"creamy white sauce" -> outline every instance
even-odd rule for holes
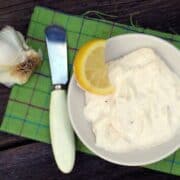
[[[169,68],[152,49],[146,48],[142,48],[131,53],[121,58],[109,63],[109,76],[111,83],[115,86],[116,90],[113,95],[105,96],[99,96],[86,92],[86,105],[84,109],[84,113],[87,118],[92,124],[92,128],[96,138],[96,145],[109,151],[116,152],[126,152],[137,148],[142,149],[158,145],[168,140],[173,136],[174,136],[180,126],[180,78],[173,72]]]

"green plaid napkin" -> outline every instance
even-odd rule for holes
[[[40,7],[36,7],[32,15],[27,35],[27,43],[35,49],[42,49],[44,56],[44,60],[42,65],[34,74],[30,79],[29,82],[22,86],[15,85],[11,92],[8,104],[0,130],[25,137],[44,142],[50,143],[49,126],[49,103],[51,87],[51,82],[47,50],[45,44],[45,40],[44,31],[47,25],[56,24],[63,26],[67,30],[69,70],[71,71],[72,63],[77,50],[85,43],[90,40],[96,38],[108,38],[116,35],[128,33],[144,33],[157,36],[169,41],[177,47],[180,48],[180,36],[165,33],[152,30],[128,26],[104,20],[85,18],[85,17],[69,15]],[[145,167],[177,175],[180,175],[180,150],[167,158],[157,163]],[[77,139],[77,148],[81,151],[90,153],[90,151]]]

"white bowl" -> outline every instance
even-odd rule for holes
[[[100,148],[95,145],[95,136],[91,128],[91,124],[88,122],[83,113],[83,109],[85,104],[85,99],[84,92],[77,86],[73,75],[69,84],[68,95],[68,107],[70,119],[75,132],[82,142],[93,152],[98,156],[106,160],[116,164],[133,166],[142,165],[146,165],[151,163],[156,162],[164,158],[177,150],[180,146],[180,133],[177,133],[172,139],[167,142],[157,146],[148,149],[142,150],[137,150],[132,152],[124,153],[115,153],[109,152]],[[179,50],[169,43],[159,38],[153,36],[141,34],[129,34],[117,36],[112,38],[107,41],[106,51],[105,53],[106,59],[114,59],[120,56],[122,56],[134,50],[144,47],[148,47],[154,49],[158,55],[160,55],[164,61],[168,64],[170,68],[180,76],[180,54]]]

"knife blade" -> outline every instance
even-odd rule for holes
[[[54,85],[54,89],[51,93],[50,108],[50,130],[51,140],[53,152],[57,165],[62,172],[66,173],[70,173],[74,165],[75,157],[75,147],[74,136],[73,132],[68,115],[66,97],[66,92],[64,88],[68,81],[67,55],[67,51],[66,34],[65,30],[61,27],[56,25],[52,25],[47,27],[45,31],[49,60],[52,79],[52,84]]]

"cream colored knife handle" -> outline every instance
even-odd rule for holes
[[[51,140],[54,156],[57,164],[59,168],[62,172],[67,173],[71,172],[72,169],[74,165],[75,157],[75,146],[73,130],[72,129],[68,115],[66,94],[65,90],[59,89],[51,92],[50,113],[50,128]]]

